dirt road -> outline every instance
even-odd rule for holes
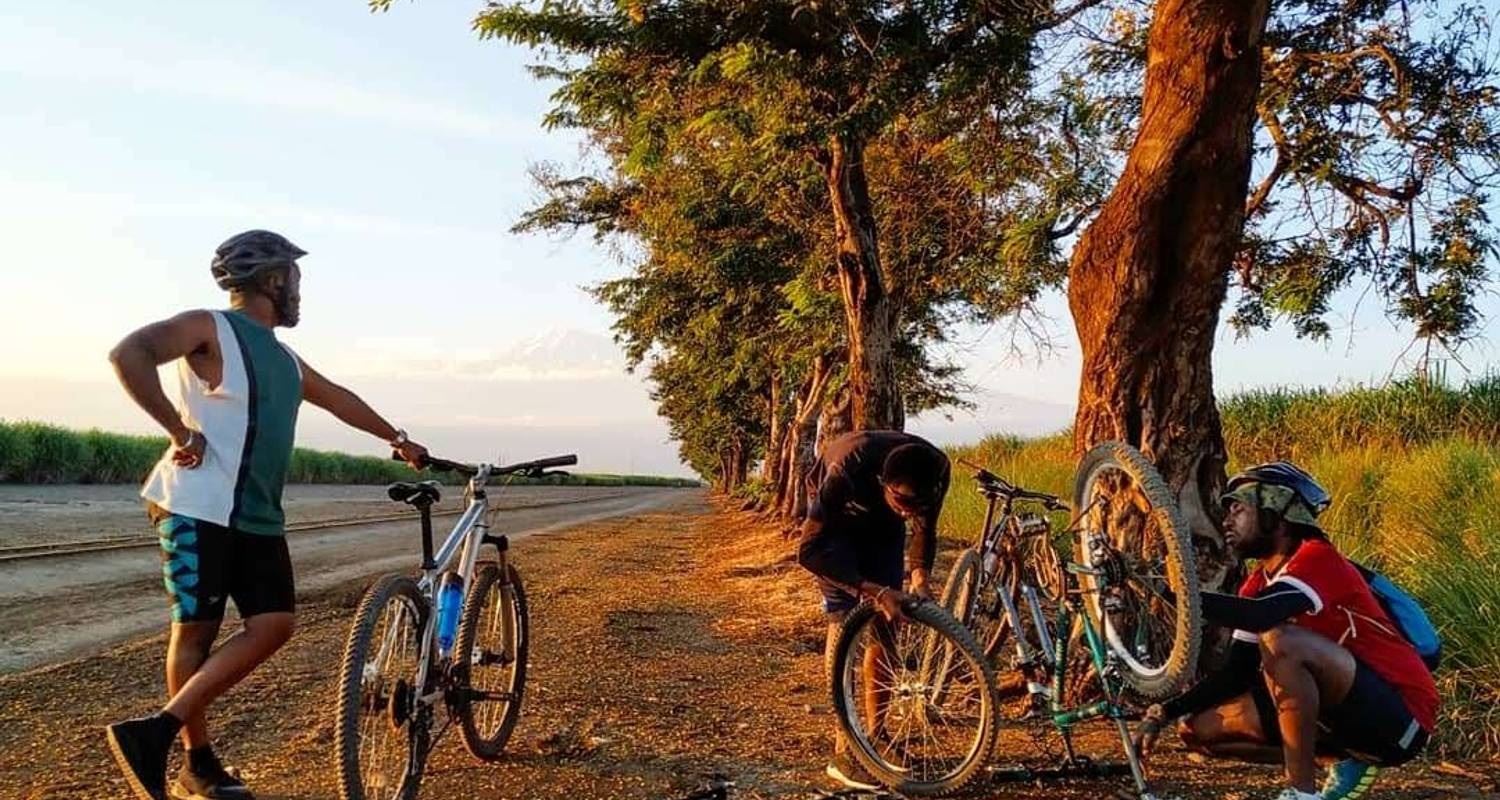
[[[166,610],[157,549],[148,546],[0,563],[0,673],[8,673],[84,654],[161,628]],[[30,500],[0,497],[0,521],[8,517],[7,543],[77,540],[83,531],[96,537],[150,533],[139,504],[128,487],[31,487]],[[415,519],[290,533],[288,540],[301,592],[313,592],[373,573],[409,567],[419,559],[420,546]],[[497,525],[515,537],[565,524],[612,515],[635,513],[669,500],[677,490],[634,487],[513,487],[498,495]],[[292,487],[288,519],[294,523],[388,514],[404,508],[383,498],[381,487]],[[453,518],[436,519],[437,545]],[[443,507],[458,508],[456,490]]]
[[[776,533],[746,517],[714,510],[697,492],[683,492],[649,512],[594,522],[522,540],[512,549],[527,586],[533,622],[530,674],[521,721],[504,760],[490,766],[471,759],[451,732],[439,742],[422,789],[423,798],[679,799],[718,775],[736,782],[730,798],[812,798],[828,786],[820,771],[828,750],[831,720],[820,664],[822,633],[814,592]],[[0,781],[0,798],[123,797],[124,788],[103,750],[102,723],[150,711],[162,702],[161,640],[158,636],[57,666],[0,678]],[[272,800],[333,799],[331,699],[340,650],[363,580],[304,596],[298,633],[288,648],[223,699],[210,720],[222,754],[242,769],[260,797]],[[1162,797],[1244,800],[1273,796],[1280,788],[1273,768],[1197,765],[1168,745],[1151,766]],[[1380,798],[1493,797],[1496,769],[1468,764],[1468,777],[1445,775],[1426,763],[1382,776]],[[1118,780],[984,786],[966,797],[1100,798],[1113,796]],[[1087,736],[1084,751],[1114,756],[1109,737]],[[1001,752],[1032,746],[1025,733],[1006,733]]]

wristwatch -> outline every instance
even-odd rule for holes
[[[393,448],[399,449],[403,445],[407,444],[410,440],[406,431],[398,428],[396,431],[396,435],[388,444]]]

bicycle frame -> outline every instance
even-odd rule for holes
[[[1151,797],[1126,722],[1132,716],[1122,701],[1124,686],[1115,657],[1105,645],[1103,635],[1083,607],[1085,591],[1103,594],[1109,589],[1109,575],[1104,571],[1066,559],[1063,564],[1063,592],[1054,626],[1049,627],[1039,601],[1038,588],[1018,574],[1014,599],[1011,587],[995,584],[996,573],[987,568],[991,554],[997,554],[1006,535],[1027,535],[1018,529],[1014,534],[1007,523],[1014,515],[1014,505],[1017,499],[1039,499],[1030,493],[1016,494],[981,485],[981,490],[988,502],[978,550],[981,559],[979,580],[969,602],[977,605],[987,590],[997,593],[999,613],[1009,621],[1019,666],[1027,676],[1027,693],[1034,698],[1040,695],[1047,697],[1044,711],[1063,739],[1068,767],[1081,763],[1070,740],[1072,727],[1092,719],[1107,718],[1114,722],[1122,740],[1131,776],[1142,797]],[[1105,698],[1085,706],[1070,706],[1067,699],[1067,678],[1074,627],[1081,620],[1082,635]],[[1034,646],[1023,633],[1021,602],[1025,604],[1038,639]],[[1089,575],[1094,586],[1084,590],[1078,576]],[[1050,673],[1050,684],[1039,684],[1040,677],[1030,671]]]
[[[437,553],[433,555],[431,512],[430,505],[420,506],[423,550],[422,575],[417,584],[430,609],[422,634],[416,686],[427,687],[434,685],[429,681],[434,653],[438,648],[436,604],[437,586],[440,575],[456,562],[456,572],[462,578],[465,594],[469,590],[480,550],[484,544],[496,545],[503,575],[508,544],[506,537],[490,535],[486,486],[493,465],[481,464],[477,473],[470,478],[466,491],[469,502]],[[444,693],[444,687],[438,685],[416,698],[419,705],[435,705]]]
[[[1142,797],[1149,796],[1143,772],[1126,723],[1132,715],[1122,702],[1124,686],[1120,678],[1115,656],[1107,649],[1101,633],[1083,607],[1083,592],[1105,592],[1109,586],[1109,575],[1102,570],[1069,561],[1065,566],[1065,595],[1059,607],[1055,624],[1050,630],[1044,625],[1037,625],[1042,647],[1041,662],[1050,672],[1051,683],[1045,690],[1028,680],[1028,693],[1034,696],[1043,691],[1048,695],[1047,708],[1052,723],[1061,734],[1066,752],[1066,763],[1071,765],[1078,762],[1071,740],[1071,729],[1078,724],[1102,717],[1113,721],[1121,737],[1131,775]],[[1070,706],[1067,701],[1067,675],[1070,663],[1069,651],[1075,622],[1080,622],[1084,641],[1105,699],[1085,706]],[[1027,645],[1018,632],[1019,611],[1002,592],[1005,603],[1004,613],[1010,615],[1019,653],[1025,658]],[[1078,579],[1079,575],[1089,575],[1096,582],[1092,589],[1083,589]],[[1047,640],[1055,633],[1055,653],[1048,651]],[[1035,615],[1039,610],[1033,602],[1031,609]]]

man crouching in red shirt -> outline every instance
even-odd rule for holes
[[[1235,629],[1227,668],[1208,676],[1180,696],[1147,710],[1137,742],[1146,753],[1167,721],[1180,719],[1179,731],[1187,746],[1215,756],[1282,761],[1289,784],[1277,800],[1353,800],[1366,792],[1379,768],[1404,764],[1423,750],[1439,711],[1436,688],[1428,668],[1387,615],[1358,570],[1333,547],[1315,518],[1331,501],[1327,492],[1302,470],[1284,461],[1250,468],[1230,479],[1225,496],[1225,541],[1242,557],[1259,561],[1235,595],[1204,592],[1202,609],[1206,620]],[[1343,759],[1331,765],[1320,790],[1315,778],[1315,757],[1332,754]]]

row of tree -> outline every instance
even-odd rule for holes
[[[548,0],[537,4],[491,3],[474,21],[479,34],[533,47],[544,56],[534,75],[558,82],[548,126],[582,130],[591,145],[582,163],[534,170],[545,199],[518,224],[523,231],[591,232],[629,264],[630,275],[593,288],[617,318],[615,329],[633,368],[645,368],[686,462],[726,491],[755,481],[766,507],[793,518],[803,509],[802,480],[820,437],[851,428],[901,428],[908,414],[965,403],[961,373],[932,354],[956,323],[1010,320],[1026,332],[1041,294],[1065,288],[1083,353],[1075,447],[1118,438],[1144,449],[1175,488],[1197,530],[1216,539],[1207,508],[1224,479],[1225,452],[1212,390],[1212,345],[1231,286],[1238,292],[1229,321],[1244,331],[1286,320],[1303,336],[1327,336],[1330,298],[1351,285],[1367,285],[1431,347],[1459,347],[1480,325],[1475,305],[1496,251],[1485,195],[1500,182],[1500,134],[1490,22],[1482,6],[1453,0]]]

